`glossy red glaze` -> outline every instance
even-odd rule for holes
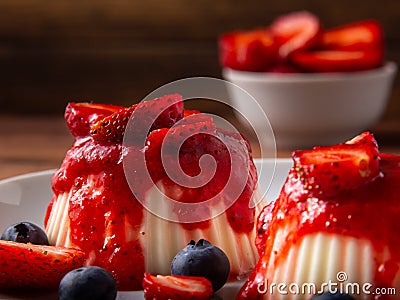
[[[183,191],[180,197],[167,192],[176,190],[177,185],[169,179],[163,168],[161,160],[161,146],[167,133],[172,130],[165,128],[152,131],[148,137],[144,149],[139,149],[134,146],[127,148],[120,143],[100,144],[91,136],[79,138],[68,152],[60,168],[53,177],[52,186],[55,195],[50,203],[46,214],[45,225],[47,224],[54,202],[59,195],[72,190],[72,196],[69,200],[69,217],[72,243],[86,253],[88,264],[98,265],[110,271],[116,279],[121,290],[140,290],[145,269],[144,258],[140,241],[140,228],[145,210],[130,189],[125,176],[123,165],[123,158],[130,154],[139,156],[144,152],[148,170],[153,182],[161,182],[165,187],[167,195],[178,201],[187,202],[200,202],[219,192],[227,180],[231,171],[229,150],[236,150],[237,142],[245,146],[250,151],[234,154],[234,158],[248,162],[249,170],[245,187],[239,198],[226,212],[230,226],[237,232],[250,232],[254,227],[254,209],[249,209],[249,202],[257,183],[257,174],[251,156],[249,145],[240,135],[217,130],[206,117],[199,116],[200,120],[210,125],[210,132],[198,134],[188,139],[182,146],[179,153],[179,163],[187,175],[194,176],[199,172],[199,158],[205,154],[212,155],[217,162],[217,170],[211,181],[203,187],[195,188],[178,187]],[[182,224],[188,231],[210,226],[210,221]],[[139,175],[135,181],[140,188],[139,193],[144,195],[154,184],[142,183]],[[196,128],[185,124],[182,128],[174,127],[178,136],[186,130]],[[233,180],[243,180],[243,172],[233,171]]]
[[[279,265],[281,261],[285,259],[291,246],[298,242],[306,235],[318,232],[331,233],[369,240],[377,252],[382,251],[383,247],[388,247],[391,258],[385,262],[376,257],[377,267],[375,271],[374,282],[374,287],[390,287],[398,270],[398,266],[400,262],[400,225],[399,221],[400,213],[399,197],[400,193],[399,185],[400,179],[400,156],[381,154],[380,166],[383,174],[374,180],[354,189],[346,190],[331,197],[323,196],[304,188],[295,168],[290,171],[286,182],[279,197],[274,204],[266,207],[259,220],[259,235],[257,240],[260,251],[262,255],[254,271],[236,299],[258,299],[263,297],[257,291],[257,287],[265,281],[265,273],[271,252],[273,238],[279,229],[290,226],[287,236],[286,244],[275,260],[275,265]],[[378,299],[392,299],[383,297]]]

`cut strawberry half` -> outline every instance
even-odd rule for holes
[[[145,273],[142,284],[143,286],[145,299],[170,300],[203,300],[210,299],[213,292],[211,282],[204,277],[184,276],[172,276],[153,275]]]
[[[124,134],[128,121],[137,105],[134,105],[127,108],[123,108],[108,116],[100,120],[93,125],[90,130],[90,133],[94,139],[98,142],[105,142],[109,143],[116,142],[122,142]]]
[[[184,112],[182,98],[177,94],[173,94],[136,104],[130,107],[121,109],[114,113],[100,120],[91,127],[90,133],[97,142],[114,143],[122,142],[127,126],[128,122],[132,118],[129,134],[132,139],[144,143],[147,134],[153,130],[161,128],[168,128],[174,125],[178,120],[182,119]]]
[[[381,51],[377,50],[350,51],[338,50],[323,50],[321,51],[300,52],[292,54],[291,60],[294,64],[305,71],[314,72],[349,72],[366,70],[376,68],[382,65],[383,61],[383,55]]]
[[[322,26],[319,19],[312,13],[305,11],[300,11],[281,16],[274,20],[270,27],[271,31],[279,46],[279,56],[281,59],[285,59],[291,54],[301,50],[309,49],[317,45],[320,40],[322,32]]]
[[[144,143],[148,134],[154,130],[164,128],[170,128],[177,122],[183,118],[184,112],[182,97],[178,94],[171,94],[151,100],[139,103],[132,113],[130,120],[130,125],[127,129],[128,138],[127,142],[130,146],[134,145],[138,145],[142,146]]]
[[[69,248],[28,244],[0,240],[0,289],[12,289],[21,287],[38,288],[56,288],[65,274],[72,270],[83,266],[84,260],[84,253],[80,250]]]
[[[231,68],[236,70],[251,71],[261,71],[274,63],[277,57],[277,46],[272,35],[265,29],[257,29],[249,31],[242,31],[227,33],[223,35],[219,38],[220,62],[222,66]]]
[[[163,129],[152,131],[145,142],[147,146],[145,152],[146,162],[150,170],[158,170],[156,174],[152,174],[153,178],[159,175],[161,170],[165,168],[171,172],[169,175],[179,179],[178,182],[182,183],[183,177],[175,174],[180,174],[181,169],[176,167],[177,159],[179,159],[180,166],[187,176],[196,176],[200,171],[199,166],[197,163],[201,156],[207,153],[216,156],[216,154],[207,152],[208,147],[221,147],[221,142],[217,139],[213,137],[216,135],[216,127],[211,117],[205,114],[200,113],[189,116],[183,119],[176,125],[169,129]],[[210,167],[203,171],[207,173],[213,169]],[[219,157],[214,157],[221,163]],[[163,156],[164,162],[160,161]]]
[[[104,118],[109,115],[123,108],[122,106],[111,105],[107,104],[81,103],[76,103],[70,102],[67,106],[65,112],[65,117],[67,125],[71,133],[76,137],[83,137],[89,135],[90,127],[94,124],[99,120]]]
[[[295,169],[306,190],[319,195],[331,196],[343,191],[357,188],[372,181],[380,175],[379,150],[376,142],[372,134],[366,132],[346,143],[330,146],[320,146],[310,150],[299,150],[294,152],[293,156]]]
[[[189,110],[185,109],[184,112],[184,116],[182,117],[185,117],[196,114],[198,114],[201,112],[198,110]]]
[[[345,25],[325,31],[322,36],[321,43],[321,49],[342,50],[354,50],[377,49],[383,49],[383,30],[381,24],[374,20],[366,20]]]

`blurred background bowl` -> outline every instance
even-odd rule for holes
[[[265,113],[273,129],[278,149],[293,149],[338,143],[350,138],[363,131],[371,128],[382,116],[385,110],[388,98],[397,69],[397,65],[393,62],[387,62],[381,68],[365,71],[346,73],[303,73],[283,74],[239,71],[227,68],[223,69],[223,75],[224,79],[240,87],[249,93],[258,103]],[[244,101],[238,90],[227,85],[231,100],[239,118],[247,117],[247,122],[256,129],[265,126],[266,118],[260,118],[260,114],[254,111],[261,108],[249,104]]]

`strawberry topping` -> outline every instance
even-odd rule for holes
[[[379,157],[379,152],[377,144],[371,133],[364,133],[353,140],[346,143],[337,145],[324,147],[320,146],[310,150],[299,150],[294,152],[293,156],[295,169],[305,188],[318,195],[323,194],[326,196],[332,196],[349,189],[354,189],[360,186],[368,183],[377,178],[380,174]]]
[[[105,104],[83,103],[74,103],[72,102],[67,105],[65,112],[65,117],[67,125],[71,133],[76,137],[83,137],[89,135],[90,127],[99,120],[104,118],[109,115],[123,108],[124,107],[113,105]]]
[[[400,228],[398,220],[400,213],[398,202],[400,174],[400,156],[379,153],[376,142],[372,134],[366,132],[343,144],[327,147],[317,147],[311,150],[293,152],[294,166],[290,171],[279,197],[274,203],[265,207],[259,218],[257,244],[260,254],[258,263],[239,293],[237,299],[263,299],[259,289],[268,279],[268,272],[286,260],[290,249],[301,243],[304,237],[316,233],[335,234],[369,241],[377,254],[374,258],[376,266],[371,275],[375,286],[387,288],[394,284],[400,260]],[[282,244],[277,247],[276,239],[282,240]],[[384,251],[389,257],[381,255]]]
[[[168,128],[175,124],[178,120],[182,119],[184,112],[182,99],[180,95],[175,94],[173,95],[168,95],[158,98],[140,103],[127,108],[123,108],[108,116],[100,120],[91,127],[90,133],[97,142],[109,143],[118,142],[122,142],[129,119],[131,119],[131,125],[129,129],[129,136],[139,141],[143,141],[149,132],[156,129],[163,128]]]
[[[46,226],[59,196],[69,194],[68,214],[71,243],[85,252],[89,264],[102,267],[111,273],[117,281],[120,290],[136,290],[141,288],[141,283],[145,269],[145,258],[140,238],[143,234],[140,229],[145,213],[145,209],[140,201],[156,183],[162,183],[167,196],[181,203],[198,203],[219,195],[230,177],[230,183],[236,190],[234,195],[228,191],[217,199],[227,202],[226,216],[232,229],[240,233],[250,233],[254,228],[254,208],[248,207],[257,183],[257,173],[251,157],[250,147],[245,139],[239,134],[218,129],[210,116],[194,111],[184,111],[181,97],[177,95],[168,95],[157,99],[140,103],[135,106],[121,109],[100,119],[91,126],[91,135],[84,139],[78,139],[68,152],[60,168],[53,176],[52,187],[55,194],[48,208],[45,221]],[[207,219],[210,206],[203,205],[205,220],[180,225],[189,230],[204,229],[211,225]],[[131,188],[128,179],[132,175],[135,192]],[[130,168],[124,169],[125,162]]]
[[[108,143],[117,142],[122,142],[126,127],[130,117],[137,105],[133,105],[127,108],[122,108],[112,114],[101,119],[95,123],[91,126],[90,133],[94,139],[98,142],[104,142]]]

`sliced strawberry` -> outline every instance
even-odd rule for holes
[[[65,117],[67,125],[71,133],[76,137],[81,137],[89,135],[90,127],[99,120],[123,108],[122,106],[111,105],[107,104],[81,103],[76,103],[70,102],[67,106],[65,112]]]
[[[182,97],[178,94],[171,94],[151,100],[139,103],[131,115],[130,127],[126,130],[129,138],[129,145],[142,145],[145,141],[146,137],[151,131],[162,128],[170,128],[177,122],[183,118],[184,112]]]
[[[176,155],[179,154],[181,166],[183,170],[187,175],[194,176],[199,173],[198,159],[207,151],[204,149],[213,143],[211,135],[215,135],[215,125],[211,117],[205,114],[200,113],[189,116],[183,119],[175,126],[169,129],[165,129],[155,130],[150,133],[146,141],[147,147],[145,152],[146,162],[149,170],[156,170],[156,174],[150,174],[154,177],[160,175],[164,167],[168,169],[179,173],[180,169],[176,167]],[[160,161],[162,156],[165,162]]]
[[[132,121],[131,126],[129,129],[129,135],[135,140],[144,142],[145,138],[149,132],[156,129],[163,128],[168,128],[174,125],[178,120],[182,119],[184,112],[182,99],[180,95],[176,94],[173,94],[136,104],[128,108],[124,108],[101,120],[92,126],[90,132],[94,139],[99,142],[114,143],[122,142],[127,125],[131,117]]]
[[[66,273],[72,270],[83,266],[84,260],[84,253],[80,250],[69,248],[28,244],[0,240],[0,289],[7,289],[23,287],[36,288],[54,288],[58,286],[60,281]]]
[[[381,24],[374,20],[366,20],[345,25],[325,31],[322,36],[321,43],[321,49],[342,50],[359,50],[372,49],[374,48],[379,49],[383,49],[383,30]]]
[[[121,142],[123,139],[123,137],[128,121],[137,105],[133,105],[127,108],[123,108],[104,118],[95,123],[90,129],[90,133],[95,140],[99,142],[105,142],[109,143],[116,142]]]
[[[198,110],[189,110],[185,109],[184,112],[184,117],[186,117],[194,114],[198,114],[201,112]]]
[[[352,51],[332,50],[324,50],[320,51],[302,52],[294,53],[291,57],[291,61],[300,68],[306,71],[313,72],[349,72],[366,70],[376,68],[382,65],[383,61],[383,55],[381,51],[377,50]]]
[[[219,40],[220,62],[222,66],[238,70],[249,71],[262,71],[276,61],[277,55],[277,47],[271,34],[265,29],[256,29],[249,31],[243,31],[227,33],[221,36]]]
[[[204,277],[184,276],[172,276],[153,275],[145,273],[142,284],[143,286],[145,299],[170,300],[203,300],[210,299],[213,292],[211,282]]]
[[[372,134],[366,132],[351,140],[346,143],[330,146],[320,146],[310,150],[298,150],[293,153],[294,166],[300,179],[303,183],[304,187],[311,192],[327,196],[331,196],[343,191],[353,189],[370,182],[380,175],[379,150],[376,142]]]
[[[279,47],[279,58],[285,59],[290,55],[298,51],[312,48],[318,44],[322,33],[322,26],[319,19],[312,13],[305,11],[291,13],[281,16],[274,20],[270,27],[271,31],[278,43]]]

